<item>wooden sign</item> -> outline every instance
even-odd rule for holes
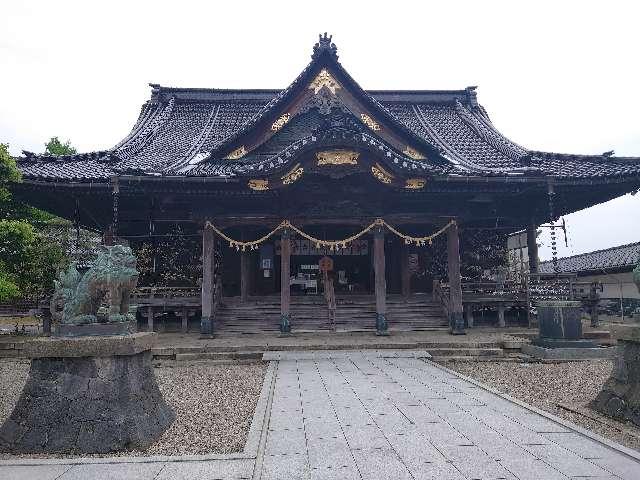
[[[334,266],[332,258],[325,256],[320,259],[318,264],[319,266],[320,271],[325,272],[332,271]]]

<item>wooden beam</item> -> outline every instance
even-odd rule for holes
[[[464,334],[464,326],[462,296],[460,265],[459,235],[457,223],[453,223],[447,230],[448,273],[450,289],[450,316],[449,321],[450,329],[450,333],[455,335]]]
[[[214,332],[214,304],[215,244],[215,238],[213,229],[205,226],[203,230],[203,267],[202,288],[201,303],[202,301],[201,334],[206,335],[212,335]]]
[[[291,332],[290,317],[290,263],[291,245],[289,232],[285,230],[281,236],[281,313],[280,330],[282,334],[287,334]]]
[[[384,335],[388,333],[388,324],[386,318],[386,289],[385,266],[384,237],[384,231],[382,227],[376,227],[374,234],[374,263],[375,285],[376,311],[376,334],[380,335]]]

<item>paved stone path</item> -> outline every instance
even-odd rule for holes
[[[268,422],[255,458],[201,461],[153,461],[122,463],[110,458],[109,463],[17,466],[0,465],[0,480],[24,479],[53,480],[87,479],[112,480],[192,479],[329,480],[373,479],[452,480],[472,479],[549,480],[561,479],[640,480],[640,454],[626,454],[623,447],[612,448],[562,421],[558,422],[506,399],[421,358],[421,352],[360,351],[356,352],[307,352],[273,352],[267,357],[278,361]]]
[[[446,370],[416,358],[381,358],[366,352],[347,355],[334,354],[335,358],[295,359],[295,354],[280,356],[269,426],[261,473],[263,480],[306,479],[436,479],[443,480],[484,479],[551,480],[577,477],[582,478],[640,480],[640,463],[564,426],[490,392]]]

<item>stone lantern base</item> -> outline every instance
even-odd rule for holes
[[[640,326],[632,325],[620,325],[613,328],[611,333],[618,341],[618,349],[615,368],[611,376],[604,385],[602,390],[591,404],[593,408],[606,415],[622,420],[628,420],[640,427]]]
[[[17,404],[8,420],[0,428],[0,451],[12,453],[105,453],[133,449],[143,449],[155,441],[173,422],[175,414],[165,402],[157,385],[151,362],[151,352],[156,333],[137,333],[131,335],[102,337],[42,338],[26,343],[24,352],[32,359],[29,377]]]

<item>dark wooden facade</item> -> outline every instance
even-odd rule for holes
[[[217,244],[208,220],[233,238],[251,240],[265,233],[284,220],[329,239],[342,238],[381,218],[406,233],[428,235],[454,219],[457,224],[446,232],[451,302],[450,322],[453,333],[463,332],[462,295],[460,288],[459,237],[468,228],[499,228],[505,231],[528,230],[551,219],[613,198],[640,188],[640,159],[560,154],[524,149],[497,132],[483,107],[477,103],[475,88],[445,91],[364,91],[339,63],[336,47],[325,34],[315,46],[311,62],[288,88],[280,91],[254,90],[178,89],[155,86],[131,133],[111,150],[56,158],[26,154],[18,163],[25,181],[15,186],[16,196],[86,226],[131,239],[161,235],[177,224],[203,235],[202,332],[212,333],[215,323],[216,274],[213,256]],[[379,230],[367,237],[372,249],[372,290],[376,297],[376,323],[378,331],[386,330],[385,301],[390,270],[401,294],[408,296],[411,282],[406,265],[409,252],[402,242],[396,242],[391,263],[385,250],[385,231]],[[239,254],[239,295],[246,300],[256,286],[255,254]],[[280,282],[288,282],[291,232],[281,230]],[[289,328],[289,288],[281,288],[283,331]],[[534,252],[535,235],[530,234],[530,253]]]

